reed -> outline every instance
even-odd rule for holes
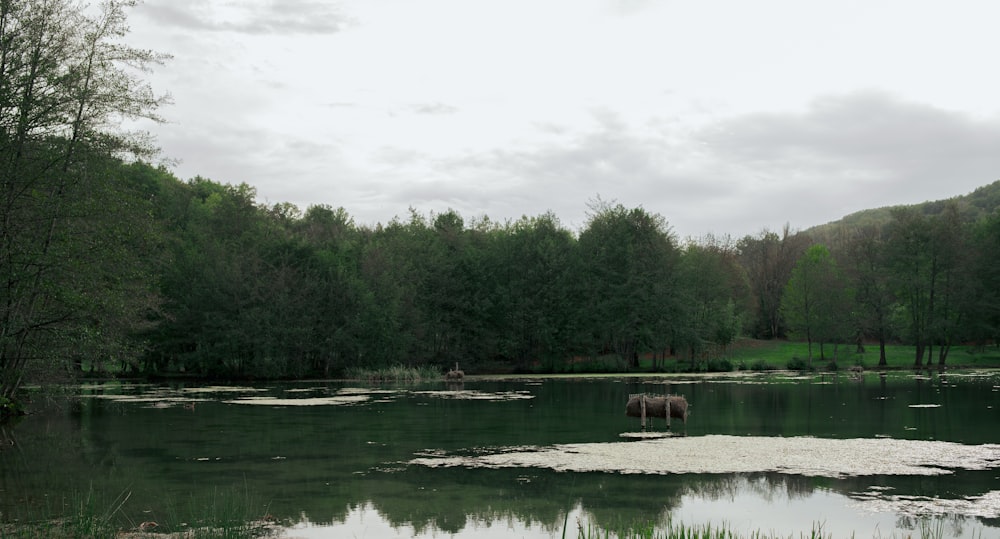
[[[88,492],[62,500],[51,512],[58,516],[35,522],[0,523],[0,539],[144,539],[160,537],[167,539],[255,539],[279,536],[281,529],[266,513],[262,515],[259,506],[247,492],[236,489],[227,492],[215,491],[211,500],[191,500],[185,516],[173,515],[159,521],[149,520],[146,514],[141,522],[133,519],[126,507],[131,496],[131,492],[123,492],[109,502],[99,500],[92,487]]]
[[[121,493],[111,503],[103,503],[98,500],[92,487],[86,493],[74,495],[67,499],[60,500],[59,507],[52,508],[51,512],[60,516],[36,522],[0,524],[0,539],[31,539],[54,538],[92,539],[105,539],[116,536],[119,528],[118,521],[122,515],[122,509],[131,495],[130,491]]]
[[[436,368],[427,366],[409,367],[397,364],[392,366],[375,368],[357,367],[351,367],[345,370],[345,377],[349,379],[364,381],[375,383],[383,382],[404,383],[413,383],[438,380],[442,379],[442,375]]]
[[[745,534],[734,531],[725,525],[714,526],[710,523],[698,526],[688,526],[681,523],[668,522],[665,526],[658,527],[652,523],[621,525],[616,528],[606,529],[589,524],[585,526],[578,522],[578,534],[577,539],[797,539],[793,536],[787,537],[755,531]],[[799,539],[829,539],[833,536],[824,533],[821,524],[816,524],[808,534],[800,534]],[[562,537],[566,537],[564,524],[564,533]]]

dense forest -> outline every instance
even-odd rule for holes
[[[1000,276],[995,253],[1000,252],[1000,181],[953,200],[883,210],[803,232],[765,230],[746,238],[706,237],[682,242],[672,234],[665,216],[596,199],[581,230],[567,230],[552,213],[502,222],[453,212],[410,215],[371,227],[356,225],[347,210],[326,205],[259,204],[252,186],[226,184],[199,177],[185,181],[148,161],[154,154],[140,137],[111,128],[125,118],[151,118],[162,102],[128,66],[155,64],[163,58],[119,45],[126,28],[121,2],[106,3],[100,15],[87,19],[65,2],[3,2],[0,25],[0,407],[12,406],[23,380],[107,369],[142,375],[183,375],[235,378],[330,377],[352,368],[398,364],[445,367],[458,362],[469,372],[555,370],[577,357],[613,357],[628,369],[642,356],[704,369],[741,337],[768,339],[792,337],[815,343],[818,356],[829,357],[839,344],[902,342],[916,345],[915,363],[944,362],[953,343],[995,343],[1000,327]]]

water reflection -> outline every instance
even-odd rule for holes
[[[560,537],[565,526],[569,536],[575,536],[577,530],[621,530],[630,526],[643,527],[651,523],[663,529],[673,522],[710,524],[715,528],[724,526],[735,532],[748,535],[758,531],[785,537],[816,530],[833,537],[857,536],[906,537],[929,530],[942,530],[935,536],[962,537],[994,537],[996,531],[990,524],[965,515],[949,514],[899,514],[871,509],[855,500],[815,485],[810,479],[772,474],[747,474],[718,477],[700,477],[673,485],[609,485],[601,483],[585,486],[610,487],[609,492],[587,495],[562,503],[551,500],[567,490],[559,487],[549,495],[525,499],[518,505],[478,505],[451,492],[439,493],[456,505],[427,512],[397,512],[399,507],[371,502],[347,508],[342,516],[326,523],[303,519],[289,526],[288,538],[328,538],[354,535],[416,537],[438,537],[444,534],[455,538],[478,537]],[[539,503],[547,508],[531,513],[522,510],[526,502]],[[607,503],[613,497],[616,503]]]
[[[882,375],[865,373],[860,381],[841,376],[671,379],[668,392],[662,379],[505,382],[464,381],[462,386],[359,387],[346,384],[306,383],[243,387],[96,385],[83,390],[84,398],[37,400],[33,415],[0,435],[14,444],[0,450],[0,516],[5,521],[58,516],[65,505],[90,489],[109,504],[125,490],[131,493],[126,510],[134,521],[187,519],[222,495],[234,497],[253,519],[270,513],[292,528],[289,537],[379,536],[363,530],[387,530],[399,536],[559,536],[566,521],[572,532],[578,524],[612,528],[632,522],[713,522],[798,536],[818,521],[863,536],[919,527],[921,515],[934,514],[947,530],[999,537],[996,470],[952,470],[945,476],[886,475],[834,478],[783,473],[628,475],[608,473],[563,473],[535,468],[488,469],[438,468],[405,465],[418,454],[483,455],[507,448],[616,443],[622,432],[638,429],[637,422],[623,415],[628,393],[683,393],[692,405],[685,441],[703,440],[715,435],[785,438],[935,440],[977,445],[1000,443],[993,425],[1000,421],[996,376]]]

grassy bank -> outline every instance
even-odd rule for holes
[[[808,357],[808,345],[804,342],[775,340],[771,341],[748,340],[740,342],[733,347],[728,358],[730,362],[737,366],[742,365],[749,369],[762,365],[772,368],[783,369],[788,367],[790,362],[805,363]],[[867,369],[873,369],[878,367],[880,352],[877,344],[867,344],[862,352],[858,352],[856,345],[824,346],[824,357],[821,358],[819,347],[814,344],[812,366],[818,370],[826,369],[832,361],[838,369],[847,369],[853,366],[860,366]],[[1000,368],[1000,348],[993,346],[984,347],[964,346],[956,346],[951,349],[946,362],[947,368]],[[913,369],[915,358],[915,347],[907,345],[887,345],[886,350],[887,369]],[[937,351],[935,347],[931,368],[937,368]],[[929,358],[925,353],[924,362]]]
[[[803,531],[796,535],[783,535],[772,533],[766,533],[760,530],[744,533],[737,532],[724,525],[715,525],[687,526],[682,523],[668,522],[664,527],[651,524],[622,526],[612,529],[606,529],[589,525],[577,524],[576,539],[832,539],[832,534],[824,532],[822,524],[817,523],[807,532]],[[917,536],[923,539],[943,539],[948,536],[942,519],[922,518],[917,521],[918,528],[912,532],[894,532],[887,536],[877,535],[886,539],[910,539]],[[575,537],[566,522],[563,529],[562,538]]]
[[[281,529],[267,518],[263,518],[255,508],[259,506],[255,499],[242,490],[234,489],[230,491],[218,491],[208,500],[189,500],[186,508],[170,510],[167,514],[154,517],[145,511],[129,506],[131,493],[123,492],[114,499],[103,499],[93,491],[69,494],[49,510],[51,517],[33,522],[16,522],[0,521],[0,539],[154,539],[257,539],[276,536]]]
[[[563,362],[536,365],[530,374],[549,374],[554,375],[643,373],[659,372],[672,373],[788,370],[848,370],[855,366],[868,370],[885,369],[892,370],[914,369],[915,347],[907,345],[888,345],[886,349],[887,366],[879,367],[880,352],[877,344],[866,345],[860,353],[855,345],[824,346],[822,355],[818,345],[813,345],[811,366],[808,359],[809,353],[808,345],[804,342],[782,340],[762,340],[742,339],[728,349],[725,353],[692,361],[687,358],[669,357],[654,362],[651,356],[640,357],[638,367],[631,367],[616,354],[593,357],[576,357]],[[953,347],[946,360],[946,368],[953,369],[1000,368],[1000,347],[994,346],[979,347],[962,345]],[[924,364],[930,356],[933,363],[928,368],[937,369],[937,348],[932,357],[925,353]]]

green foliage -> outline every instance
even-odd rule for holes
[[[217,491],[207,500],[191,501],[183,516],[179,515],[160,521],[149,520],[149,515],[128,505],[132,494],[126,490],[111,500],[103,499],[91,489],[84,493],[72,493],[62,500],[62,507],[57,509],[59,517],[39,522],[20,524],[0,524],[0,539],[43,539],[55,538],[78,539],[104,539],[128,535],[127,530],[137,537],[170,536],[179,535],[192,539],[254,539],[277,536],[278,529],[259,513],[257,500],[243,489]]]
[[[936,350],[941,365],[956,342],[994,342],[1000,334],[1000,276],[990,255],[1000,248],[1000,220],[967,208],[991,205],[993,187],[976,193],[976,205],[937,204],[919,217],[892,211],[890,225],[819,247],[805,234],[763,232],[738,241],[709,237],[680,246],[662,215],[597,200],[582,231],[570,232],[550,213],[503,223],[465,218],[453,210],[425,215],[411,209],[409,217],[370,227],[358,226],[345,209],[316,204],[303,212],[290,203],[260,204],[253,186],[221,184],[200,176],[183,182],[165,169],[118,159],[121,154],[147,155],[131,138],[100,130],[118,116],[151,116],[161,101],[116,63],[120,58],[140,66],[162,60],[151,53],[107,46],[125,33],[123,2],[110,2],[104,14],[91,21],[65,0],[47,3],[25,0],[3,3],[9,20],[25,21],[3,31],[51,34],[35,51],[24,49],[20,34],[2,42],[8,58],[0,101],[0,171],[9,204],[3,208],[0,259],[0,316],[0,396],[9,400],[25,376],[47,381],[92,370],[94,375],[283,379],[367,375],[395,377],[396,364],[424,370],[458,362],[475,371],[557,372],[763,369],[786,364],[791,353],[779,358],[738,355],[740,337],[803,336],[807,348],[796,353],[812,361],[811,343],[838,344],[878,338],[882,350],[893,337]],[[39,94],[24,94],[34,52],[45,58],[34,66],[60,82]],[[29,126],[18,122],[21,111],[39,111]],[[44,5],[56,8],[48,25],[38,10]],[[101,20],[109,34],[86,32]],[[83,57],[108,60],[80,66]],[[77,134],[67,140],[51,133]]]
[[[840,271],[825,245],[815,244],[807,249],[793,269],[781,302],[781,311],[793,335],[807,341],[807,363],[811,368],[812,356],[812,344],[817,341],[822,348],[823,342],[839,342],[847,339],[850,333],[850,315],[853,298]]]
[[[803,238],[770,234],[736,246],[712,238],[677,249],[662,218],[616,205],[597,205],[591,221],[576,239],[550,214],[499,225],[484,218],[469,222],[455,212],[426,216],[411,210],[410,218],[371,228],[358,228],[344,210],[315,205],[302,214],[289,205],[260,206],[248,186],[224,186],[202,178],[183,183],[168,175],[147,177],[147,188],[157,192],[167,254],[160,259],[163,307],[154,313],[154,326],[145,334],[151,350],[134,367],[143,372],[170,375],[277,378],[355,376],[362,371],[381,372],[401,363],[415,367],[460,364],[480,372],[603,372],[633,369],[680,369],[682,361],[695,370],[784,366],[790,357],[756,358],[739,355],[739,339],[754,303],[747,277],[757,270],[771,282],[781,282],[781,268],[796,261],[791,255],[802,251]],[[812,252],[821,270],[810,277],[823,293],[810,329],[818,343],[843,342],[876,332],[875,317],[860,317],[861,275],[853,261],[843,273],[836,257],[846,252],[838,245],[838,251]],[[801,329],[789,308],[774,327]],[[571,358],[610,356],[619,360],[579,361]],[[880,305],[904,312],[884,294]],[[795,354],[809,358],[808,341]],[[891,317],[883,316],[882,329],[890,327]]]
[[[908,210],[927,216],[938,215],[946,204],[951,203],[961,208],[968,222],[975,222],[994,216],[1000,208],[1000,180],[976,189],[971,193],[954,197],[945,201],[930,201],[913,205],[884,207],[859,211],[846,216],[837,221],[813,227],[804,232],[816,241],[829,244],[835,242],[835,239],[852,230],[867,228],[881,229],[893,221],[893,211]]]
[[[661,526],[654,523],[644,523],[624,524],[609,529],[600,527],[590,523],[585,526],[577,523],[578,539],[606,539],[610,538],[625,539],[782,539],[783,536],[756,531],[745,534],[734,531],[724,524],[718,525],[709,524],[690,526],[680,523],[669,521]],[[824,534],[822,524],[815,524],[809,532],[800,534],[801,538],[818,539],[825,539],[833,536]],[[566,536],[564,523],[564,530],[563,537]]]
[[[613,205],[599,200],[592,204],[590,218],[578,241],[580,265],[575,294],[590,304],[578,314],[585,322],[583,338],[590,341],[587,352],[614,352],[636,367],[639,353],[666,349],[670,343],[671,331],[677,324],[679,307],[676,274],[679,252],[665,221],[661,216],[647,213],[641,208],[627,209],[619,204]]]
[[[786,364],[786,368],[789,370],[804,371],[813,369],[811,363],[804,359],[797,357],[791,357]]]
[[[742,310],[736,306],[746,303],[747,289],[738,264],[736,251],[734,246],[710,238],[702,244],[688,244],[681,255],[677,279],[679,302],[679,314],[674,322],[672,344],[680,356],[687,356],[693,369],[699,360],[712,355],[722,353],[737,340],[742,330]]]
[[[893,223],[889,229],[890,239],[889,267],[893,286],[899,301],[899,311],[904,313],[908,340],[916,345],[914,365],[921,366],[926,349],[937,346],[939,365],[944,365],[953,344],[962,340],[966,335],[965,319],[974,308],[974,299],[982,293],[982,286],[976,282],[968,228],[962,224],[958,207],[954,204],[944,204],[939,214],[927,217],[910,210],[893,211]],[[933,360],[928,356],[928,364]]]
[[[24,415],[25,411],[23,403],[19,400],[7,397],[0,397],[0,422],[1,422],[13,417]]]
[[[774,366],[762,359],[754,360],[750,366],[750,370],[757,372],[776,370],[777,367]]]
[[[589,358],[577,358],[568,362],[561,362],[549,365],[542,365],[533,371],[537,373],[619,373],[627,371],[629,368],[628,362],[617,354],[610,354]]]
[[[132,2],[110,0],[94,11],[67,0],[12,0],[0,5],[0,172],[0,321],[0,396],[11,400],[26,376],[50,380],[74,368],[82,354],[125,356],[135,354],[130,335],[143,325],[143,316],[159,303],[148,285],[151,279],[146,261],[154,251],[147,183],[133,182],[122,157],[139,158],[153,154],[142,138],[116,128],[122,120],[157,119],[155,109],[164,102],[136,74],[165,59],[161,56],[120,43],[128,29],[125,12]]]
[[[729,372],[734,370],[733,363],[729,359],[723,358],[716,358],[708,360],[707,364],[707,372]]]

